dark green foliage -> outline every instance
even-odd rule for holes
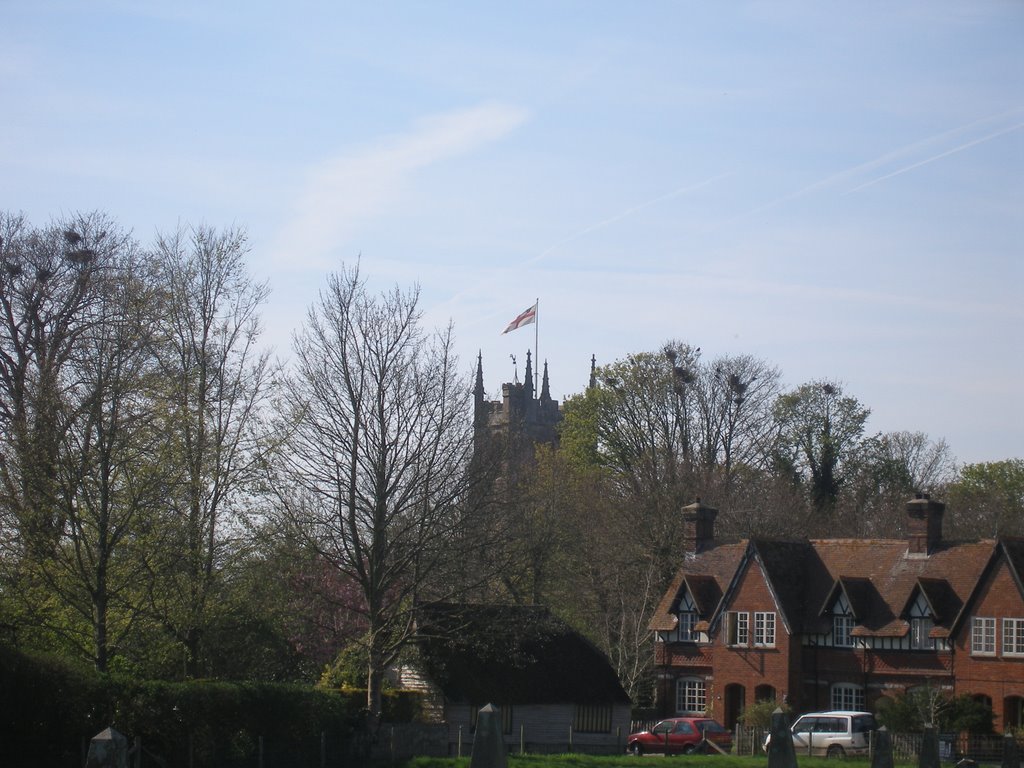
[[[274,764],[273,755],[285,756],[292,764],[318,765],[322,733],[330,755],[348,754],[351,738],[365,704],[365,691],[328,692],[295,685],[268,684],[241,684],[207,681],[178,682],[136,681],[96,674],[92,669],[75,667],[49,657],[31,656],[0,645],[0,736],[7,752],[4,766],[80,765],[82,745],[109,725],[133,739],[140,736],[148,752],[161,756],[172,765],[189,765],[189,750],[194,766],[252,765],[262,735],[267,765]],[[384,696],[385,718],[394,722],[414,719],[420,710],[418,695],[396,694]]]
[[[954,697],[947,696],[926,688],[912,690],[894,698],[884,698],[879,701],[877,715],[879,722],[892,732],[922,732],[932,719],[940,732],[966,732],[984,734],[993,732],[993,713],[991,708],[966,694]]]
[[[791,711],[788,705],[783,705],[776,701],[765,699],[745,707],[738,720],[744,725],[748,727],[759,727],[766,728],[771,725],[772,715],[775,710],[781,707],[787,718],[791,720]]]

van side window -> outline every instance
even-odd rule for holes
[[[869,716],[857,716],[853,717],[852,730],[855,733],[865,733],[877,729],[877,725],[873,717]]]
[[[816,729],[816,725],[819,719],[815,717],[808,717],[806,718],[801,718],[796,724],[793,729],[793,733],[805,733],[812,732]]]
[[[845,722],[840,718],[828,717],[830,718],[819,718],[816,732],[827,733],[845,733]]]

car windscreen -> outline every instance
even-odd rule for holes
[[[707,732],[717,733],[726,732],[726,729],[716,721],[712,720],[703,720],[696,723],[697,727],[702,733]]]

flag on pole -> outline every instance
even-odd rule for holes
[[[536,322],[537,307],[536,303],[518,315],[506,328],[503,332],[503,335],[526,325]]]

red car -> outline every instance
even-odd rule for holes
[[[649,752],[658,752],[668,754],[690,754],[702,746],[709,751],[716,751],[713,746],[704,744],[705,739],[728,753],[732,747],[732,734],[715,720],[704,717],[678,717],[664,720],[656,724],[652,729],[628,735],[626,751],[637,756]]]

